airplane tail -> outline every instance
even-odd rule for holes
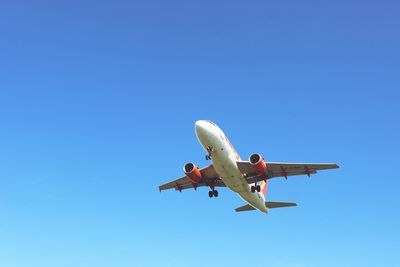
[[[279,208],[286,207],[297,206],[297,204],[296,203],[284,202],[265,202],[266,207],[269,208]],[[255,208],[249,204],[246,204],[246,205],[239,207],[234,210],[237,212],[248,211],[255,210]]]
[[[268,179],[267,179],[264,181],[259,182],[259,184],[261,188],[261,192],[263,193],[265,199],[266,197],[266,192],[268,185]]]

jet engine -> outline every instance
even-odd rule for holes
[[[268,171],[268,169],[263,157],[262,158],[260,154],[255,153],[250,156],[249,160],[253,169],[259,174],[266,174]]]
[[[184,165],[184,172],[194,183],[199,184],[202,178],[202,175],[200,171],[197,166],[192,163],[188,163]]]

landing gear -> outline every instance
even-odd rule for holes
[[[214,147],[208,146],[207,149],[207,153],[208,153],[205,157],[206,160],[211,160],[211,156],[214,149],[212,148]]]
[[[216,190],[210,190],[208,194],[210,198],[213,197],[218,197],[218,191]]]
[[[218,192],[219,191],[215,190],[213,192],[214,197],[218,197]]]
[[[254,185],[256,186],[251,186],[251,192],[254,193],[255,191],[260,192],[261,190],[261,189],[260,185]]]

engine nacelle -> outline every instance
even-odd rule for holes
[[[259,174],[264,174],[268,173],[268,169],[263,157],[261,157],[261,155],[255,153],[250,156],[249,160],[253,169]]]
[[[202,178],[202,175],[200,171],[197,166],[196,166],[192,163],[188,163],[184,165],[184,172],[194,183],[199,184]]]

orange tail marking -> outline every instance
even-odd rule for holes
[[[268,185],[268,180],[266,179],[265,181],[261,181],[260,184],[261,189],[264,196],[265,198],[266,196],[266,192]]]

